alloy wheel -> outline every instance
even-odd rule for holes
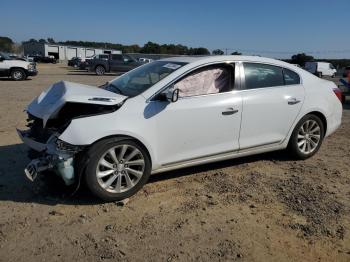
[[[305,121],[301,126],[298,132],[297,140],[297,144],[300,151],[304,154],[310,154],[316,149],[320,142],[321,138],[321,129],[318,123],[314,120],[309,120]]]
[[[98,66],[96,69],[96,73],[99,75],[103,75],[105,72],[104,68],[102,66]]]
[[[23,75],[21,71],[15,71],[14,73],[13,71],[13,76],[15,80],[17,80],[22,79]]]
[[[139,181],[144,174],[145,166],[145,159],[140,150],[135,147],[131,145],[118,145],[118,146],[111,148],[104,153],[97,164],[96,173],[97,180],[100,186],[105,190],[112,193],[121,193],[129,190],[135,186]]]

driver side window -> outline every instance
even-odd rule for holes
[[[192,72],[174,84],[174,88],[179,90],[179,97],[186,97],[203,95],[219,93],[227,92],[233,89],[234,70],[233,66],[225,64],[218,65],[213,65],[198,69]]]

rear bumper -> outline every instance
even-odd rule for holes
[[[332,134],[340,127],[342,119],[342,105],[337,99],[337,102],[333,109],[333,113],[328,117],[327,122],[327,128],[326,137]]]

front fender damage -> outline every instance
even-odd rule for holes
[[[31,160],[24,170],[25,174],[29,180],[34,181],[39,173],[49,170],[53,171],[61,177],[64,181],[66,185],[70,185],[74,184],[75,180],[74,173],[74,158],[77,153],[83,150],[84,147],[71,145],[60,140],[56,137],[60,134],[55,133],[50,136],[46,143],[42,143],[37,141],[32,137],[30,135],[30,131],[23,131],[17,129],[18,134],[22,141],[33,150],[37,152],[37,157]]]

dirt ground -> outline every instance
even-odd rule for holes
[[[26,116],[23,110],[28,103],[43,90],[53,83],[63,79],[87,84],[100,85],[116,76],[110,75],[101,77],[72,70],[59,65],[39,65],[40,75],[19,83],[0,78],[0,261],[193,261],[350,261],[350,106],[344,109],[343,123],[340,129],[325,141],[318,154],[305,161],[292,161],[282,152],[277,152],[216,163],[152,176],[148,184],[125,204],[99,202],[83,188],[71,198],[59,179],[50,176],[42,177],[31,184],[24,176],[23,170],[28,161],[26,157],[26,147],[18,139],[15,128],[24,128]]]

